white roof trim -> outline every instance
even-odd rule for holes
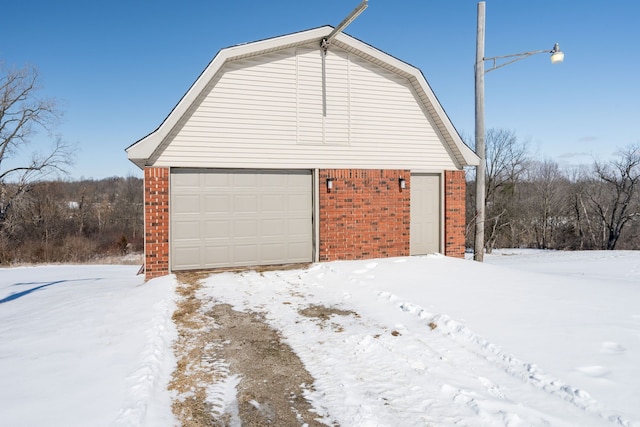
[[[154,158],[166,139],[198,98],[227,61],[258,55],[316,41],[320,50],[320,41],[334,29],[330,25],[319,28],[241,45],[234,46],[220,50],[203,72],[158,128],[126,149],[129,159],[141,168],[148,166],[149,159]],[[344,33],[339,33],[331,43],[341,48],[358,54],[381,66],[405,77],[411,81],[423,102],[434,109],[437,115],[434,119],[441,134],[459,167],[475,165],[479,164],[479,157],[463,142],[420,70]]]

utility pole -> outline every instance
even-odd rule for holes
[[[475,74],[475,152],[481,158],[476,170],[476,204],[475,227],[474,254],[474,261],[483,262],[484,252],[484,233],[485,211],[485,184],[486,162],[484,104],[484,55],[485,33],[485,1],[480,1],[477,6],[477,30],[476,51]]]

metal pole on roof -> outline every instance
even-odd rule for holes
[[[368,0],[362,0],[360,4],[340,23],[334,28],[328,36],[322,39],[320,45],[323,50],[322,61],[322,89],[323,111],[323,117],[326,117],[327,113],[326,78],[326,59],[327,51],[333,39],[361,14],[368,6]]]
[[[362,0],[360,4],[339,24],[338,24],[328,36],[322,40],[321,44],[322,48],[326,50],[330,44],[333,39],[341,32],[363,12],[368,6],[368,0]]]

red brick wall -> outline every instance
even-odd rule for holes
[[[465,194],[466,184],[464,170],[460,171],[445,171],[444,176],[445,206],[445,251],[445,255],[453,257],[463,258],[465,250]]]
[[[319,227],[319,261],[364,259],[380,257],[408,256],[410,249],[410,170],[371,170],[349,169],[330,169],[319,171],[319,208],[320,212]],[[400,176],[406,179],[407,188],[401,191],[399,185]],[[326,184],[327,178],[333,178],[333,188],[329,191]]]
[[[145,228],[145,274],[147,280],[170,273],[169,264],[169,178],[170,172],[169,168],[145,168],[144,173]]]
[[[330,169],[319,171],[320,232],[319,253],[320,261],[375,258],[381,257],[406,256],[410,254],[410,170],[370,170]],[[169,168],[146,168],[144,172],[145,220],[145,271],[147,280],[170,273],[169,262]],[[464,257],[465,245],[465,171],[444,171],[445,210],[445,256]],[[406,190],[400,190],[398,179],[402,176],[406,181]],[[333,178],[333,189],[328,192],[326,182],[329,177]]]

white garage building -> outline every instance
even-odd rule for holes
[[[179,270],[321,261],[441,252],[460,257],[464,250],[464,166],[478,164],[478,157],[461,140],[420,70],[341,32],[326,51],[319,45],[333,28],[328,26],[221,50],[156,131],[127,148],[128,158],[145,171],[145,265],[148,278]]]

